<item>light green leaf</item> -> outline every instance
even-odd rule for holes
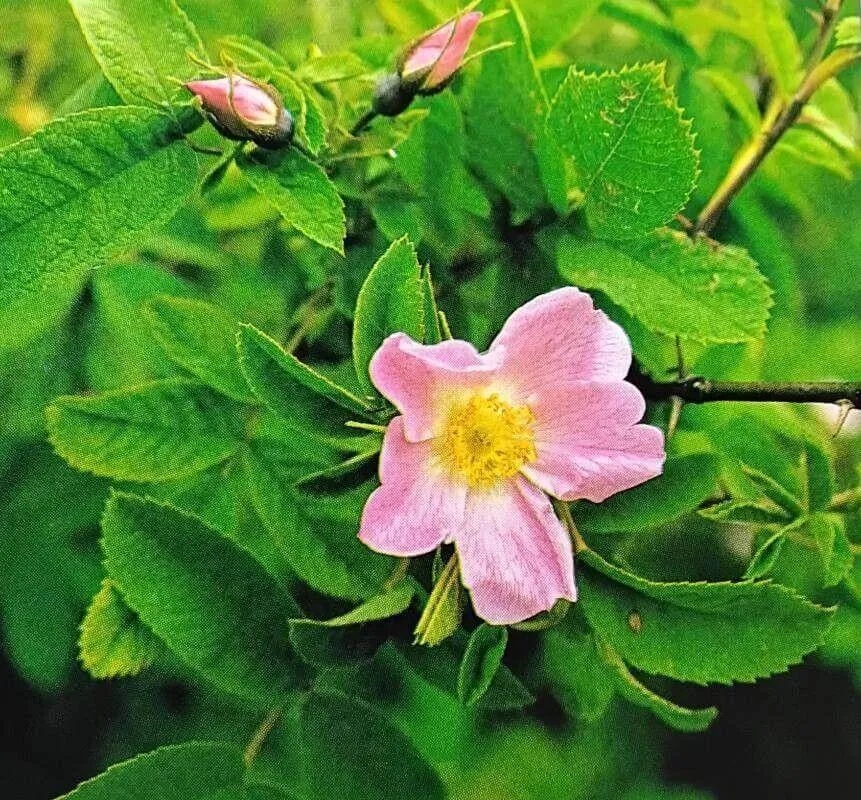
[[[371,658],[393,630],[391,619],[407,610],[413,597],[413,587],[404,586],[372,598],[353,610],[333,619],[323,621],[304,619],[290,620],[290,639],[297,652],[308,663],[323,667],[348,666]]]
[[[356,55],[348,51],[339,52],[316,56],[305,61],[298,67],[296,73],[299,78],[313,84],[321,84],[337,82],[359,77],[367,73],[370,68]]]
[[[416,129],[428,117],[428,111],[424,109],[411,109],[384,124],[378,125],[347,141],[339,151],[327,159],[332,163],[388,155],[411,137]]]
[[[237,339],[241,367],[249,386],[260,401],[289,423],[309,433],[336,439],[348,437],[352,432],[344,426],[348,420],[368,418],[369,408],[366,402],[301,362],[274,340],[251,325],[242,324]]]
[[[771,303],[771,291],[755,263],[743,249],[731,246],[714,246],[704,241],[692,241],[682,233],[663,229],[635,242],[611,244],[564,235],[559,242],[558,263],[560,273],[573,284],[583,288],[602,290],[612,300],[638,319],[651,331],[707,343],[732,343],[756,340],[763,337]]]
[[[307,696],[301,710],[301,739],[305,781],[305,794],[317,800],[401,800],[405,798],[421,798],[425,800],[443,800],[445,792],[439,777],[422,758],[408,739],[371,706],[340,694],[313,692]]]
[[[163,481],[181,478],[201,471],[228,458],[239,446],[235,408],[221,395],[199,384],[179,378],[153,382],[142,386],[83,397],[67,396],[57,398],[46,410],[49,437],[58,454],[73,466],[100,476],[136,481]]]
[[[189,53],[206,62],[205,49],[193,25],[173,0],[149,0],[145,4],[125,0],[69,0],[89,46],[105,75],[127,104],[150,104],[163,107],[191,97],[178,82],[195,78],[201,69],[188,57]]]
[[[357,300],[353,332],[353,356],[357,375],[363,388],[372,393],[376,392],[368,373],[369,362],[384,340],[392,333],[404,332],[420,343],[424,340],[425,300],[422,274],[413,245],[405,237],[393,243],[371,270],[362,287]]]
[[[573,67],[556,94],[548,119],[548,126],[561,150],[573,160],[581,181],[586,219],[592,231],[601,238],[630,239],[647,233],[669,222],[686,203],[693,189],[698,171],[698,155],[694,148],[689,121],[684,120],[673,93],[665,83],[663,65],[648,64],[598,75],[582,73]]]
[[[415,643],[435,647],[453,635],[459,628],[466,599],[465,592],[461,582],[458,556],[454,552],[438,576],[434,576],[435,583],[415,630]]]
[[[460,702],[467,706],[474,706],[488,690],[501,665],[508,638],[507,628],[483,623],[471,633],[460,666],[457,683],[457,692]]]
[[[343,203],[334,186],[322,168],[299,152],[296,148],[289,148],[277,153],[267,153],[258,149],[239,158],[237,164],[248,181],[281,215],[288,223],[310,239],[343,255],[343,241],[346,234],[346,226]]]
[[[137,243],[142,232],[167,222],[193,191],[197,177],[197,157],[181,140],[182,133],[170,117],[149,108],[113,107],[88,111],[50,123],[44,129],[0,152],[0,274],[0,349],[23,343],[52,324],[72,302],[90,270],[114,254]]]
[[[743,575],[743,579],[749,580],[764,578],[771,572],[781,553],[785,540],[784,530],[778,530],[766,538],[757,549]]]
[[[761,117],[753,91],[740,74],[728,70],[715,67],[698,69],[697,74],[706,78],[718,91],[726,103],[744,123],[751,135],[760,128]]]
[[[824,586],[828,587],[837,585],[846,575],[852,567],[854,559],[850,542],[846,534],[846,522],[840,515],[831,513],[817,513],[810,516],[800,530],[811,537],[819,550],[824,571]]]
[[[236,331],[238,324],[230,314],[219,307],[202,301],[162,295],[150,301],[144,310],[156,339],[169,358],[202,382],[239,402],[253,402],[254,398],[239,366],[236,353]]]
[[[613,649],[604,642],[599,642],[598,646],[604,660],[610,667],[615,678],[616,687],[621,695],[630,702],[650,711],[658,718],[671,727],[684,732],[698,732],[707,729],[718,713],[715,707],[694,710],[680,706],[659,695],[641,683],[630,671],[625,663]]]
[[[630,664],[646,672],[698,683],[748,682],[785,670],[822,644],[834,610],[812,604],[786,587],[766,582],[674,583],[652,582],[609,564],[593,551],[581,552],[578,578],[581,606],[592,628]],[[638,625],[631,625],[631,614],[637,614]]]
[[[715,491],[720,472],[718,459],[710,453],[694,453],[666,460],[662,474],[642,485],[616,495],[601,504],[594,504],[584,501],[577,504],[574,511],[578,525],[584,529],[602,533],[622,533],[639,531],[665,524],[695,509]]]
[[[834,38],[836,47],[857,47],[861,46],[861,17],[857,15],[847,17],[840,21],[835,28]]]
[[[197,519],[157,502],[117,492],[108,502],[102,525],[106,569],[128,605],[169,649],[217,688],[260,706],[280,703],[295,684],[298,668],[287,638],[287,620],[302,615],[292,598],[253,557],[222,535]]]
[[[742,500],[729,500],[703,508],[698,511],[699,515],[716,522],[747,525],[754,524],[785,523],[791,518],[782,508],[761,502]]]
[[[79,657],[82,664],[92,677],[99,679],[133,676],[150,666],[161,651],[162,645],[149,629],[141,623],[136,614],[130,610],[113,584],[109,579],[105,579],[99,592],[95,595],[82,623],[79,644]]]

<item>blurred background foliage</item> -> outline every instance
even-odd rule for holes
[[[394,236],[410,230],[441,285],[440,302],[457,334],[484,346],[513,306],[559,282],[530,221],[485,198],[474,166],[468,171],[449,155],[469,150],[475,125],[493,126],[497,108],[463,119],[457,100],[474,90],[468,76],[449,94],[424,103],[433,109],[424,149],[412,138],[399,151],[398,172],[420,203],[411,216],[397,197],[379,196],[372,217],[350,216],[349,261],[334,263],[281,226],[261,200],[230,180],[183,211],[168,227],[123,260],[94,273],[69,315],[21,351],[0,354],[0,559],[0,613],[3,647],[0,687],[0,795],[28,800],[50,798],[110,763],[165,743],[200,738],[246,742],[259,719],[186,681],[177,664],[164,665],[123,683],[94,684],[75,661],[78,624],[101,579],[97,536],[108,483],[69,469],[45,443],[43,407],[59,394],[111,389],[175,372],[153,343],[142,316],[141,304],[158,294],[200,296],[284,340],[301,332],[304,357],[341,375],[355,295],[371,264]],[[861,685],[861,605],[846,586],[821,592],[807,565],[787,555],[781,579],[824,600],[845,600],[825,648],[805,666],[757,686],[713,690],[685,687],[693,704],[717,703],[723,712],[710,732],[695,737],[668,732],[649,716],[616,700],[609,714],[594,722],[564,709],[565,688],[541,686],[538,703],[527,711],[475,720],[450,697],[383,665],[371,690],[459,796],[466,799],[601,798],[692,800],[746,797],[852,796],[861,736],[856,689]],[[857,168],[859,69],[815,99],[838,124],[829,142],[806,131],[782,144],[728,212],[714,237],[748,247],[777,294],[767,338],[753,345],[689,349],[693,370],[716,378],[857,379],[861,355],[861,283],[859,277],[861,182]],[[550,94],[572,63],[589,70],[666,59],[669,79],[696,132],[702,172],[690,209],[702,208],[745,139],[761,92],[757,25],[728,30],[718,13],[730,7],[747,14],[743,0],[585,0],[556,3],[522,0],[539,66]],[[372,67],[381,67],[398,44],[430,26],[457,6],[443,0],[236,0],[183,0],[212,54],[225,34],[255,36],[300,64],[311,42],[327,54],[351,47]],[[0,0],[0,145],[10,144],[71,107],[69,98],[98,88],[96,68],[64,0]],[[749,410],[717,406],[686,409],[675,448],[696,453],[704,437],[726,444],[721,453],[732,459],[733,442],[761,445],[764,459],[792,462],[800,439],[809,436],[834,455],[838,490],[855,485],[861,440],[851,424],[832,445],[819,411],[784,407]],[[724,527],[688,517],[605,545],[617,560],[654,579],[738,577],[751,555],[751,540],[729,538]],[[672,347],[628,320],[636,352],[647,366],[666,369],[673,364]],[[810,2],[789,2],[786,17],[802,48],[811,40]],[[535,639],[514,634],[506,660],[527,669]],[[418,185],[429,169],[450,170],[444,189]],[[849,538],[861,542],[861,522],[849,516]]]

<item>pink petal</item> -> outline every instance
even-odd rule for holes
[[[505,353],[499,373],[520,386],[525,395],[538,395],[563,385],[581,381],[620,381],[626,376],[631,364],[631,347],[625,332],[601,311],[595,309],[590,296],[572,286],[540,295],[518,309],[509,317],[490,349],[490,353],[503,346]]]
[[[227,77],[218,79],[192,81],[185,84],[187,89],[202,99],[206,109],[224,112],[230,111],[229,102],[230,81]]]
[[[611,383],[583,383],[544,390],[532,407],[536,420],[534,429],[537,460],[521,468],[524,475],[550,494],[565,500],[584,498],[599,503],[618,492],[635,486],[661,474],[665,457],[663,434],[657,427],[637,424],[645,411],[645,400],[633,384],[619,381]]]
[[[465,517],[454,538],[460,559],[462,580],[471,593],[473,606],[478,616],[493,624],[513,624],[550,609],[558,599],[576,600],[572,546],[569,535],[554,513],[548,497],[521,477],[517,477],[495,492],[469,493]]]
[[[404,64],[402,71],[402,77],[406,78],[431,67],[437,62],[452,38],[455,30],[455,20],[445,24],[429,34],[418,43],[412,51]]]
[[[448,398],[462,389],[479,387],[487,384],[502,355],[502,350],[491,356],[480,355],[471,344],[458,340],[450,340],[434,345],[420,345],[404,333],[395,333],[387,338],[371,360],[369,371],[373,383],[383,395],[394,404],[403,415],[406,438],[413,443],[432,438],[445,418],[445,410]]]
[[[359,539],[374,551],[397,556],[410,557],[433,551],[444,539],[452,537],[462,524],[466,498],[466,485],[452,484],[434,470],[431,446],[428,442],[411,443],[404,438],[403,417],[396,417],[389,425],[385,435],[379,466],[381,486],[372,493],[364,508],[359,533]]]
[[[192,81],[185,84],[186,88],[201,98],[206,109],[217,114],[233,117],[237,114],[247,123],[255,125],[274,125],[278,122],[279,109],[272,97],[260,86],[241,76],[235,75],[218,79]],[[232,82],[232,108],[231,105],[231,80]]]
[[[435,65],[425,84],[425,88],[432,89],[438,86],[450,78],[459,68],[477,27],[483,15],[481,12],[470,12],[460,17],[456,22],[456,28],[448,45]]]

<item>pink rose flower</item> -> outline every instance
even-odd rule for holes
[[[200,98],[203,109],[211,121],[222,134],[232,139],[253,141],[264,147],[276,148],[285,146],[292,139],[293,121],[276,89],[272,85],[255,83],[239,74],[217,79],[191,81],[185,84],[186,88]]]
[[[409,47],[402,57],[399,72],[405,83],[417,85],[418,93],[433,93],[443,87],[454,75],[461,65],[472,38],[483,15],[481,12],[472,11],[461,15],[422,37]]]
[[[534,299],[513,313],[485,355],[467,342],[452,340],[427,347],[398,332],[386,339],[371,361],[370,376],[377,387],[401,412],[386,429],[379,467],[381,485],[370,497],[363,512],[359,538],[380,553],[409,557],[429,553],[442,543],[454,543],[459,556],[462,582],[470,591],[476,614],[492,624],[514,624],[551,608],[558,599],[576,600],[572,544],[547,495],[568,501],[583,498],[598,502],[660,474],[665,457],[663,434],[658,428],[638,423],[645,411],[645,400],[636,387],[624,380],[631,363],[631,348],[625,332],[592,304],[591,297],[575,288],[562,288]]]

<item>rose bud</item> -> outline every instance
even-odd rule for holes
[[[451,81],[464,62],[464,57],[477,27],[483,16],[481,12],[467,11],[420,37],[406,47],[398,59],[396,71],[383,77],[375,88],[372,107],[375,113],[391,117],[400,114],[410,105],[417,95],[429,96],[442,91]]]
[[[231,75],[225,78],[192,81],[185,84],[186,88],[200,99],[203,110],[209,120],[220,133],[227,138],[240,141],[251,141],[264,148],[274,150],[288,146],[293,139],[294,126],[291,114],[285,107],[277,90],[269,84],[259,84],[239,75]]]

